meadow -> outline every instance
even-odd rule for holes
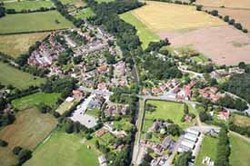
[[[246,116],[239,115],[235,114],[236,115],[232,115],[231,117],[235,125],[242,126],[247,127],[245,126],[250,126],[250,118]]]
[[[70,109],[75,103],[74,101],[72,102],[70,102],[64,101],[55,111],[62,115],[64,113]]]
[[[250,157],[250,141],[246,142],[248,141],[244,140],[237,135],[235,135],[232,133],[230,133],[230,138],[231,152],[229,160],[230,158],[230,163],[232,166],[236,165],[245,166],[249,166],[250,160],[249,155]]]
[[[38,12],[26,14],[14,14],[8,15],[0,19],[0,34],[9,34],[13,33],[30,32],[48,31],[73,27],[72,23],[64,18],[59,12],[55,11],[50,11],[46,12]]]
[[[46,166],[63,165],[69,165],[67,166],[74,165],[98,166],[98,154],[92,146],[89,150],[83,140],[83,139],[76,135],[63,133],[59,132],[56,132],[52,134],[52,135],[49,139],[45,141],[34,151],[33,156],[33,157],[23,165],[28,166],[41,166],[48,165]]]
[[[119,121],[114,121],[114,124],[113,125],[115,129],[129,131],[133,126],[129,121],[129,119],[123,118]]]
[[[60,93],[49,93],[40,92],[36,93],[16,99],[11,101],[12,106],[17,109],[20,110],[21,110],[32,107],[38,105],[42,103],[51,107],[55,106],[55,105],[57,101],[60,97]]]
[[[36,1],[18,1],[6,3],[5,2],[4,7],[7,9],[15,9],[15,11],[20,12],[18,11],[27,10],[36,10],[41,8],[41,7],[45,8],[49,8],[54,7],[54,3],[53,5],[52,1],[48,0],[38,0]]]
[[[89,18],[95,16],[95,14],[92,9],[88,7],[89,8],[85,8],[81,10],[76,12],[74,15],[74,16],[76,19],[80,19]]]
[[[20,54],[26,53],[30,47],[31,46],[37,41],[43,40],[43,39],[49,34],[45,32],[43,33],[33,33],[13,35],[0,35],[0,52],[2,52],[13,57],[13,58],[17,58]]]
[[[102,2],[106,3],[113,2],[115,0],[94,0],[99,3],[104,3]]]
[[[196,156],[195,165],[198,166],[203,166],[202,161],[206,156],[210,157],[212,161],[215,161],[216,158],[217,148],[218,139],[216,138],[211,137],[209,136],[205,136],[203,139],[201,147],[197,157]]]
[[[0,148],[0,163],[3,165],[14,165],[17,161],[13,154],[12,153],[12,149],[16,146],[20,146],[32,150],[42,141],[49,135],[52,130],[56,127],[57,121],[51,114],[44,114],[40,113],[37,109],[33,108],[25,110],[24,110],[17,113],[16,119],[14,123],[5,127],[4,128],[0,130],[0,139],[2,139],[8,142],[8,146],[5,148]]]
[[[154,33],[144,24],[138,19],[130,12],[126,12],[128,13],[121,14],[120,17],[122,19],[128,23],[132,25],[136,28],[137,32],[138,37],[139,35],[140,40],[142,43],[142,48],[145,49],[147,48],[148,44],[152,41],[159,41],[160,39],[161,38]]]
[[[11,85],[17,88],[21,89],[25,89],[32,85],[36,86],[40,86],[41,84],[45,82],[45,79],[37,77],[34,76],[30,74],[19,70],[5,63],[1,62],[0,63],[0,82],[5,85]]]

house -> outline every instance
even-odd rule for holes
[[[97,69],[97,71],[101,74],[103,74],[107,72],[108,68],[109,67],[105,64],[101,64]]]
[[[105,155],[102,155],[98,157],[99,165],[100,166],[107,166],[107,161]]]
[[[169,149],[170,151],[174,149],[174,145],[175,145],[174,141],[169,137],[165,137],[162,142],[161,144],[164,149]]]
[[[220,93],[218,88],[216,87],[206,87],[204,88],[199,90],[199,92],[201,96],[214,102],[216,102],[221,98],[224,96]]]
[[[99,130],[95,132],[95,135],[98,137],[100,137],[107,133],[107,132],[108,131],[103,128],[99,129]]]
[[[167,163],[167,158],[166,158],[163,156],[159,157],[158,157],[152,160],[151,162],[151,166],[169,166],[168,161]]]
[[[72,94],[75,99],[81,99],[83,96],[83,92],[82,92],[79,90],[74,90],[73,89]]]
[[[218,119],[220,119],[226,121],[228,120],[230,115],[230,111],[229,111],[225,109],[222,110],[224,111],[219,112],[218,116],[217,114]]]

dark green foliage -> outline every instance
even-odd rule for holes
[[[182,129],[176,124],[172,124],[167,127],[167,132],[172,135],[174,136],[178,136],[182,133]]]
[[[190,162],[192,158],[192,152],[188,151],[189,152],[185,152],[180,155],[177,159],[174,164],[176,166],[188,166],[188,162]]]
[[[18,157],[18,165],[22,165],[25,161],[29,160],[32,156],[32,151],[31,151],[27,149],[23,149],[19,152]]]
[[[244,135],[248,137],[250,137],[250,126],[240,126],[236,125],[232,122],[230,122],[229,125],[229,129],[242,135]]]
[[[8,142],[4,141],[5,140],[0,139],[0,147],[4,147],[8,146]]]
[[[218,11],[216,10],[212,10],[211,13],[211,15],[216,16],[218,16]]]
[[[224,16],[223,20],[226,22],[228,22],[230,18],[228,17],[230,16]]]
[[[233,97],[226,96],[220,99],[219,100],[217,103],[222,106],[225,107],[233,109],[238,109],[236,110],[242,111],[246,110],[248,107],[246,102],[238,98],[236,99],[231,98]]]
[[[202,110],[199,114],[199,115],[201,122],[205,122],[212,119],[212,118],[207,112],[203,111]]]
[[[19,155],[20,152],[23,148],[19,146],[15,146],[17,147],[14,147],[12,151],[14,155]]]
[[[202,5],[197,5],[196,8],[197,11],[201,11],[203,7]]]
[[[43,113],[47,113],[51,111],[52,109],[50,106],[46,105],[43,103],[42,103],[37,106],[40,112]]]

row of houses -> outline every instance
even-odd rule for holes
[[[193,151],[199,138],[200,134],[200,132],[192,129],[187,129],[184,136],[183,137],[183,141],[182,139],[181,144],[178,149],[178,152],[182,152]]]

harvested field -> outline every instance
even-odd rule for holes
[[[31,46],[37,41],[39,41],[45,38],[48,34],[49,33],[30,33],[28,34],[10,35],[0,35],[0,52],[2,52],[11,56],[15,58],[17,58],[19,55],[27,52],[30,46]]]
[[[132,11],[133,15],[135,16],[142,22],[149,27],[149,29],[153,31],[154,32],[177,31],[186,31],[203,27],[213,26],[226,25],[223,21],[218,18],[213,17],[203,12],[196,11],[195,7],[193,6],[189,6],[173,4],[158,2],[146,1],[147,5]]]
[[[200,4],[204,6],[220,7],[222,6],[230,8],[237,8],[250,9],[250,1],[248,0],[196,0],[196,4]]]
[[[21,111],[17,114],[16,121],[12,124],[4,128],[0,131],[0,139],[2,139],[8,142],[8,146],[5,148],[0,148],[0,163],[4,166],[13,165],[17,162],[16,159],[12,153],[12,149],[16,146],[19,146],[33,150],[43,139],[47,137],[47,136],[56,126],[57,121],[52,115],[48,114],[43,114],[41,113],[37,110],[33,108],[32,109],[28,109],[23,111]]]
[[[225,16],[227,15],[236,20],[237,23],[241,23],[243,27],[249,30],[250,32],[250,10],[242,10],[236,9],[222,8],[218,8],[204,7],[204,10],[212,11],[213,10],[218,10],[220,15]]]
[[[170,32],[160,33],[160,37],[164,38],[168,37],[172,45],[177,47],[189,45],[192,45],[194,49],[195,49],[202,53],[206,56],[211,59],[217,64],[223,65],[224,64],[229,65],[233,65],[237,64],[242,61],[246,63],[250,63],[250,55],[249,57],[250,49],[250,37],[238,30],[233,27],[226,25],[227,26],[211,27],[202,28],[188,32]]]

